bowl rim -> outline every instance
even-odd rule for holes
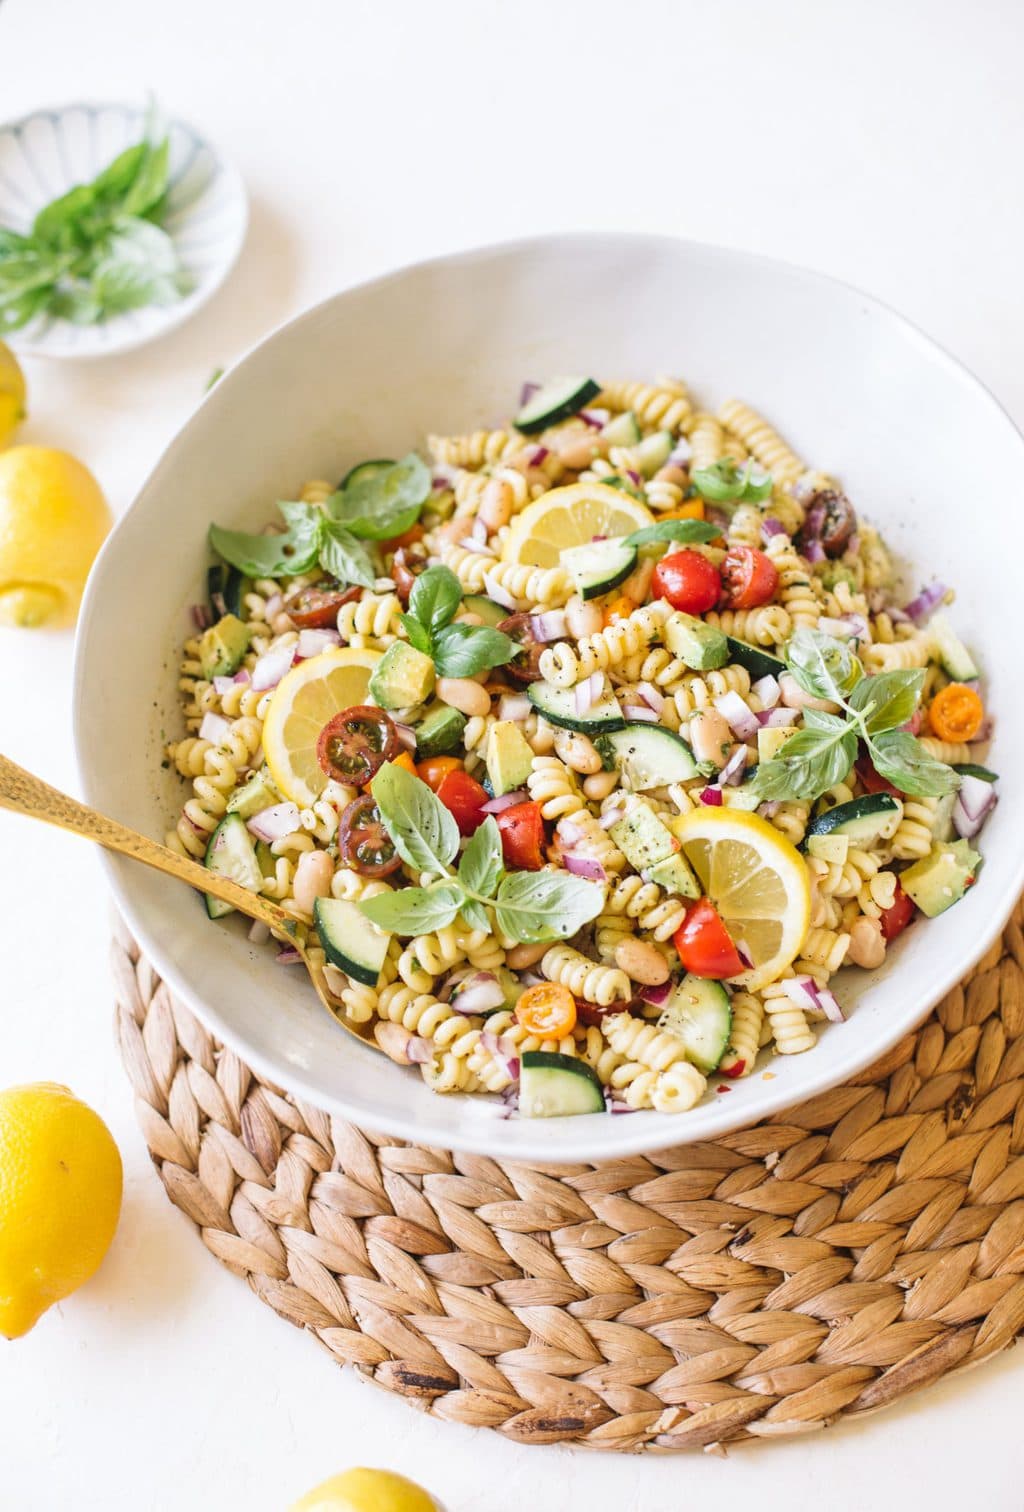
[[[205,148],[210,152],[239,206],[240,222],[236,243],[193,294],[197,296],[192,301],[188,295],[175,304],[161,307],[163,318],[154,328],[141,334],[128,335],[108,346],[75,350],[54,349],[46,341],[23,337],[16,330],[5,337],[7,344],[20,356],[57,362],[82,362],[100,360],[137,350],[179,328],[201,310],[223,285],[238,261],[247,237],[250,218],[250,203],[245,181],[235,163],[210,136],[181,115],[169,114],[162,118],[167,127],[177,127],[187,135],[198,149]],[[146,107],[123,100],[79,100],[59,104],[39,106],[11,119],[0,120],[0,137],[8,133],[19,135],[35,120],[48,120],[55,124],[75,110],[95,116],[103,110],[145,115]]]
[[[681,1138],[663,1138],[664,1120],[659,1118],[658,1133],[645,1132],[648,1120],[615,1120],[619,1130],[613,1148],[603,1148],[601,1139],[561,1137],[556,1150],[544,1138],[542,1120],[535,1139],[519,1138],[514,1152],[501,1145],[502,1121],[483,1120],[463,1133],[430,1130],[427,1138],[410,1117],[383,1113],[376,1123],[342,1096],[326,1093],[294,1066],[283,1066],[244,1044],[229,1022],[179,975],[176,965],[155,942],[142,912],[134,907],[128,859],[103,851],[100,858],[118,908],[139,946],[170,988],[214,1035],[234,1050],[260,1077],[333,1114],[408,1142],[520,1161],[599,1162],[718,1138],[764,1121],[845,1083],[890,1051],[902,1036],[919,1026],[945,994],[975,967],[1000,935],[1024,889],[1024,847],[1011,867],[1008,891],[987,912],[954,974],[946,970],[920,971],[919,1004],[912,1020],[863,1042],[837,1072],[809,1061],[806,1081],[796,1097],[790,1089],[765,1087],[759,1094],[757,1112],[749,1117],[730,1115],[731,1099],[716,1099],[711,1126],[687,1138],[684,1117],[679,1118]],[[957,382],[969,384],[1000,413],[1024,451],[1024,433],[999,399],[975,373],[901,312],[854,284],[783,259],[663,233],[582,230],[534,234],[416,259],[339,289],[277,325],[253,343],[233,363],[215,388],[231,381],[249,359],[284,332],[316,320],[336,300],[399,281],[413,271],[441,265],[456,266],[495,256],[522,255],[564,246],[595,244],[677,247],[755,267],[766,267],[852,295],[893,321]],[[141,486],[102,547],[88,579],[76,630],[73,672],[73,736],[80,787],[88,802],[92,782],[84,756],[84,673],[90,624],[101,611],[100,577],[122,523],[163,472],[194,419],[213,397],[213,389],[203,396],[159,454]]]

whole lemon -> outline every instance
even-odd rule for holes
[[[64,1087],[51,1082],[12,1087],[0,1093],[0,1334],[12,1339],[28,1332],[46,1309],[78,1288],[95,1273],[108,1250],[118,1222],[122,1191],[122,1164],[116,1144],[101,1117]]]
[[[359,1467],[334,1476],[320,1484],[293,1505],[291,1512],[443,1512],[438,1502],[423,1489],[404,1477],[389,1471]]]
[[[0,447],[5,445],[20,422],[26,415],[26,386],[24,376],[15,356],[5,344],[0,341]]]
[[[66,624],[74,621],[89,569],[111,525],[110,512],[100,488],[87,468],[66,452],[25,444],[0,453],[0,625],[30,626]]]

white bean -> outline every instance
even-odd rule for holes
[[[573,432],[561,443],[556,446],[557,455],[564,466],[574,470],[581,470],[590,467],[599,449],[599,442],[589,435],[583,435]]]
[[[334,871],[333,859],[324,851],[315,849],[303,853],[300,857],[294,874],[293,892],[296,905],[303,913],[312,914],[315,900],[319,897],[329,897]]]
[[[506,954],[506,965],[515,970],[522,970],[531,967],[541,959],[549,947],[549,941],[539,944],[523,944],[517,945],[508,950]]]
[[[670,974],[667,960],[656,947],[648,942],[627,936],[616,945],[614,953],[615,962],[631,979],[644,985],[658,986],[668,980]]]
[[[571,770],[584,775],[591,775],[601,772],[603,768],[602,759],[590,739],[585,734],[562,729],[558,729],[554,738],[555,751]]]
[[[804,690],[790,673],[783,673],[779,678],[782,704],[793,709],[811,708],[832,713],[838,713],[840,706],[832,701],[815,697]]]
[[[487,526],[488,533],[493,533],[508,523],[512,516],[514,499],[510,485],[503,480],[492,478],[485,487],[477,517]]]
[[[733,749],[733,745],[730,728],[725,718],[716,710],[696,710],[689,723],[688,734],[693,752],[698,761],[712,763],[718,770],[726,766]]]
[[[582,786],[584,794],[590,801],[602,802],[614,789],[619,779],[618,771],[601,771],[585,778]]]
[[[436,685],[436,693],[441,701],[470,717],[482,717],[490,711],[490,697],[480,684],[468,678],[438,678]]]
[[[598,633],[603,627],[603,614],[596,604],[583,601],[579,596],[573,596],[566,605],[566,624],[570,635],[577,639]]]
[[[864,969],[875,969],[883,964],[886,952],[886,943],[878,920],[862,917],[854,922],[850,930],[850,941],[848,949],[848,961]]]

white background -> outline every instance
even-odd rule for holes
[[[1024,422],[1024,310],[1019,291],[1024,238],[1024,97],[1019,78],[1024,21],[1015,1],[801,0],[545,0],[432,0],[173,0],[0,0],[0,109],[5,117],[79,99],[141,99],[146,91],[211,134],[237,162],[252,194],[251,233],[235,276],[196,321],[147,350],[81,367],[30,364],[32,418],[23,438],[71,448],[93,468],[119,513],[199,398],[209,375],[284,318],[344,285],[423,255],[540,230],[590,227],[656,230],[763,251],[853,280],[901,309],[959,355]],[[452,1512],[559,1512],[571,1505],[628,1512],[758,1505],[790,1509],[953,1508],[981,1492],[988,1512],[1019,1508],[1019,1363],[1010,1355],[864,1424],[716,1458],[634,1459],[515,1447],[498,1436],[434,1422],[343,1372],[219,1267],[167,1200],[146,1156],[111,1037],[107,905],[97,863],[81,843],[0,815],[0,917],[3,921],[0,1080],[64,1079],[107,1118],[125,1156],[126,1192],[120,1232],[100,1276],[19,1342],[0,1348],[0,1506],[13,1512],[223,1509],[276,1512],[323,1476],[360,1461],[399,1468],[430,1486]],[[70,637],[0,631],[0,749],[59,785],[75,789],[69,713]],[[983,550],[972,530],[980,500],[965,499],[965,541]],[[111,760],[133,762],[112,731]],[[1007,506],[1018,507],[1019,479],[1007,479]]]

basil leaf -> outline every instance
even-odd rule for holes
[[[773,485],[771,476],[750,460],[741,468],[733,458],[724,458],[706,468],[693,470],[691,481],[705,500],[716,503],[760,502],[770,496]]]
[[[960,775],[950,767],[930,757],[918,740],[907,732],[890,729],[868,739],[869,754],[876,771],[904,793],[916,796],[941,796],[956,791],[960,784]]]
[[[224,529],[216,525],[211,525],[208,536],[211,547],[222,559],[238,569],[243,575],[252,578],[276,578],[306,571],[317,561],[317,541],[306,557],[296,554],[289,534],[277,535],[252,534]]]
[[[378,805],[384,825],[403,860],[418,870],[445,871],[458,852],[459,832],[454,818],[425,783],[401,767],[389,762],[378,771],[370,786],[371,793]]]
[[[29,323],[47,304],[52,291],[47,287],[41,287],[7,301],[0,293],[0,336],[14,331]]]
[[[489,898],[493,896],[503,870],[503,852],[500,832],[495,817],[489,814],[484,822],[477,828],[463,852],[458,869],[458,880],[467,891]]]
[[[31,238],[16,232],[9,228],[0,227],[0,260],[17,253],[33,250],[33,243]]]
[[[170,304],[188,290],[191,282],[180,266],[174,245],[167,233],[149,221],[141,219],[124,219],[118,221],[112,230],[98,245],[92,270],[92,291],[106,312],[119,312],[154,303]]]
[[[463,905],[463,894],[458,886],[446,884],[426,888],[416,887],[403,888],[358,901],[357,905],[362,913],[374,924],[390,933],[406,936],[414,936],[445,928],[453,922]]]
[[[537,943],[571,936],[600,913],[604,905],[605,888],[562,871],[542,871],[536,872],[518,871],[506,875],[499,886],[496,901],[496,916],[499,929],[522,943]]]
[[[103,318],[103,307],[89,287],[78,287],[71,289],[54,289],[49,301],[48,313],[58,318],[62,318],[79,325],[89,325],[97,322]]]
[[[372,589],[376,576],[373,563],[365,547],[347,530],[337,525],[325,516],[320,515],[320,529],[319,560],[325,570],[341,582],[360,585]]]
[[[692,519],[664,520],[639,530],[624,538],[623,545],[637,547],[652,543],[671,542],[690,543],[695,542],[706,543],[723,534],[721,528],[702,520]]]
[[[441,676],[456,678],[472,676],[481,671],[506,664],[522,651],[522,647],[503,632],[491,627],[451,624],[442,628],[433,638],[433,654],[437,673]]]
[[[37,213],[32,226],[32,239],[41,246],[60,251],[79,250],[88,244],[89,237],[80,223],[96,205],[96,192],[92,185],[77,185],[51,202]]]
[[[493,925],[484,905],[474,900],[467,900],[462,903],[461,912],[462,918],[471,929],[482,930],[489,933],[493,933]]]
[[[410,453],[399,461],[353,483],[350,487],[332,495],[325,506],[329,516],[363,539],[385,540],[401,534],[415,523],[431,490],[431,473],[416,453]]]
[[[857,732],[835,716],[807,709],[804,715],[816,715],[832,724],[801,729],[787,741],[780,756],[759,766],[747,785],[761,801],[813,800],[847,776],[857,756]]]
[[[121,207],[122,213],[129,216],[144,216],[153,211],[163,198],[167,188],[169,149],[169,140],[166,136],[159,144],[143,143],[144,151]],[[96,190],[102,192],[101,183],[99,179],[93,184]]]
[[[103,170],[93,180],[91,184],[94,200],[100,200],[109,204],[122,204],[151,149],[150,144],[144,140],[124,150]]]
[[[786,653],[787,666],[801,688],[815,697],[843,702],[863,676],[863,668],[848,644],[814,629],[799,627],[788,642]]]
[[[417,576],[411,590],[409,606],[410,613],[420,622],[431,636],[453,619],[462,601],[463,591],[458,579],[448,567],[434,566]]]
[[[910,720],[920,700],[925,674],[924,669],[907,669],[885,672],[863,678],[854,688],[849,698],[850,706],[863,717],[866,732],[874,733],[896,729]]]
[[[403,613],[398,616],[406,631],[410,644],[417,650],[426,655],[431,654],[431,642],[429,634],[419,621],[410,614]]]

